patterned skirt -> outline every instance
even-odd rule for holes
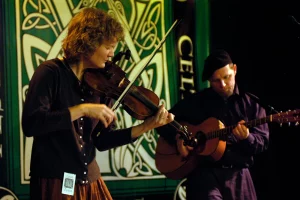
[[[30,184],[30,199],[33,200],[112,200],[112,197],[105,183],[101,177],[97,180],[88,184],[75,184],[74,192],[74,196],[62,194],[62,181],[59,179],[36,178],[31,177]]]

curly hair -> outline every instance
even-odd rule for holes
[[[110,41],[116,39],[119,41],[124,39],[124,30],[122,26],[116,19],[109,15],[104,11],[97,8],[84,8],[79,13],[74,16],[70,22],[68,27],[68,31],[67,35],[62,42],[62,47],[64,54],[66,58],[70,63],[74,63],[79,61],[81,55],[88,57],[90,57],[98,47],[102,44],[104,40]]]

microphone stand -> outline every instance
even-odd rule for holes
[[[258,98],[258,97],[251,93],[247,92],[246,93],[247,95],[257,103],[267,110],[269,109],[271,114],[273,112],[278,114],[280,112],[278,111],[273,107],[271,105],[267,104]]]

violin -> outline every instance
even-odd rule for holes
[[[153,116],[159,109],[159,97],[152,91],[141,86],[136,86],[126,78],[126,74],[115,62],[118,58],[112,61],[108,61],[103,69],[90,69],[86,70],[83,76],[83,82],[86,87],[95,95],[108,97],[116,100],[116,102],[111,109],[114,110],[121,104],[126,112],[137,119],[142,120],[150,116]],[[183,140],[185,145],[188,145],[194,147],[197,145],[197,139],[194,137],[191,138],[192,133],[188,132],[187,127],[180,124],[174,120],[170,123],[178,132]],[[148,61],[145,66],[147,66],[150,62],[159,48],[161,47],[164,42],[166,37],[170,32],[180,21],[176,20],[171,27],[167,32],[165,37],[163,38],[149,57]],[[142,71],[141,71],[136,75],[140,75]],[[125,53],[127,57],[130,55]],[[132,80],[136,80],[137,76],[136,77]],[[99,136],[100,132],[96,135]]]
[[[131,82],[126,78],[126,73],[117,65],[113,61],[108,61],[103,69],[89,69],[84,73],[83,78],[83,83],[88,90],[94,95],[102,97],[108,97],[116,100],[123,94],[125,90]],[[154,92],[146,88],[139,86],[131,85],[128,91],[124,97],[120,102],[127,113],[136,119],[143,120],[148,117],[154,115],[158,111],[159,107],[158,108],[160,99]],[[186,145],[192,146],[196,146],[197,142],[197,138],[190,138],[191,133],[187,131],[187,127],[180,124],[174,120],[170,123],[178,132]]]
[[[107,61],[104,69],[88,69],[84,74],[83,79],[84,83],[90,91],[94,94],[98,96],[105,96],[117,100],[123,92],[130,82],[126,77],[126,73],[117,65],[111,61]],[[148,117],[154,115],[158,111],[158,107],[160,99],[158,97],[154,92],[141,86],[132,85],[129,90],[120,103],[122,104],[125,111],[130,115],[139,120],[143,120]]]

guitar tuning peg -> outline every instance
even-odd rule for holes
[[[288,124],[289,128],[291,124],[289,121]]]
[[[298,120],[295,124],[295,126],[298,126],[299,124]]]
[[[187,131],[187,126],[183,126],[184,131]]]
[[[282,127],[282,123],[280,123],[280,127]]]
[[[188,136],[191,136],[192,134],[192,132],[188,132],[187,126],[183,126],[184,132],[188,134]]]

